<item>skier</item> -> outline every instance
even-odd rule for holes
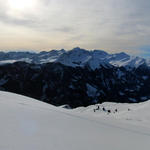
[[[111,113],[111,110],[106,111],[109,113],[107,114]]]
[[[103,108],[103,111],[107,111],[106,110],[103,106],[102,110]]]

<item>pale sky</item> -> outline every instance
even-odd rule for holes
[[[63,48],[68,50],[78,46],[79,47],[91,50],[92,49],[100,49],[105,50],[108,52],[118,52],[122,51],[130,53],[139,55],[146,56],[150,55],[150,0],[0,0],[0,50],[42,50],[61,49]]]

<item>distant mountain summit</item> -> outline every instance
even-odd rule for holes
[[[131,56],[123,52],[114,54],[109,54],[104,51],[100,50],[86,50],[78,47],[71,50],[67,51],[63,49],[61,50],[43,51],[39,53],[21,52],[7,52],[9,53],[0,52],[0,90],[8,91],[32,97],[57,106],[67,104],[71,106],[72,108],[80,106],[87,106],[92,104],[99,103],[106,101],[121,102],[123,103],[128,102],[132,103],[145,101],[150,99],[150,61],[147,59],[136,57]]]
[[[61,50],[52,50],[48,52],[47,51],[43,51],[39,53],[21,52],[11,52],[3,53],[5,52],[0,52],[0,64],[11,63],[13,63],[19,61],[24,61],[30,63],[40,64],[52,62],[58,62],[67,66],[76,67],[83,67],[88,66],[93,70],[100,67],[102,65],[111,65],[121,67],[121,66],[128,67],[136,68],[144,64],[148,66],[150,66],[149,60],[147,60],[143,58],[131,56],[123,52],[114,54],[109,54],[104,51],[100,50],[92,50],[90,51],[76,47],[71,50],[67,51],[63,49]]]

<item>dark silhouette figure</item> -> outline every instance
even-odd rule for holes
[[[103,111],[107,111],[106,110],[103,106],[102,110],[103,108]]]
[[[111,113],[111,110],[106,111],[109,113]]]

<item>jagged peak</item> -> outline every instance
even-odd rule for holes
[[[80,48],[81,47],[76,47],[71,50],[69,51],[81,52],[87,52],[88,50]]]
[[[39,63],[39,64],[51,62],[58,62],[68,66],[83,66],[83,67],[88,63],[92,64],[92,66],[98,66],[101,64],[106,62],[112,65],[117,66],[126,66],[137,67],[142,64],[146,62],[147,65],[150,66],[150,61],[146,61],[146,59],[139,57],[133,57],[129,55],[124,52],[122,52],[114,54],[110,54],[102,50],[96,50],[98,49],[92,50],[88,50],[78,47],[76,47],[71,50],[66,50],[62,49],[60,50],[42,51],[38,53],[25,52],[23,53],[17,53],[9,52],[4,55],[2,54],[4,53],[0,53],[0,63],[5,63],[5,60],[10,60],[10,62],[18,61],[22,61],[34,63]]]
[[[120,57],[118,56],[123,57],[130,57],[130,55],[128,55],[128,54],[124,52],[120,52],[120,53],[113,54],[113,56],[117,56]]]

